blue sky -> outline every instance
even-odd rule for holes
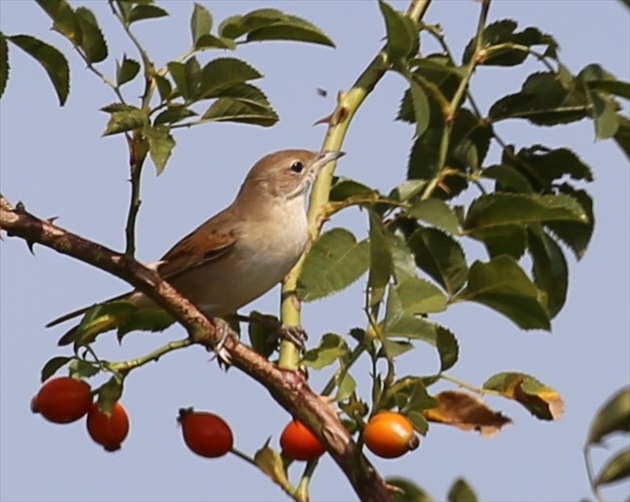
[[[45,330],[44,323],[64,312],[126,290],[118,279],[37,246],[33,258],[20,240],[9,238],[0,243],[0,445],[0,499],[8,501],[99,500],[284,500],[284,495],[268,479],[234,456],[210,461],[194,456],[184,446],[175,421],[178,408],[189,405],[221,414],[233,425],[237,448],[253,454],[271,435],[273,447],[289,417],[260,386],[237,371],[221,372],[199,347],[172,354],[130,376],[123,400],[132,417],[131,434],[120,452],[109,455],[90,441],[81,422],[62,427],[50,424],[29,412],[29,400],[39,387],[39,369],[52,355],[66,353],[55,345],[64,328]],[[515,370],[532,374],[559,391],[566,399],[566,413],[558,423],[540,423],[515,403],[489,398],[488,403],[511,417],[516,423],[491,440],[436,424],[416,452],[394,461],[373,460],[384,475],[409,476],[440,501],[457,475],[467,478],[483,500],[519,501],[576,500],[590,495],[580,451],[593,413],[608,396],[629,381],[629,163],[613,142],[595,142],[589,121],[550,130],[513,122],[500,125],[502,136],[520,147],[540,143],[573,148],[594,170],[596,181],[588,188],[595,200],[596,229],[590,250],[578,264],[572,258],[568,304],[554,322],[553,332],[521,332],[504,318],[477,305],[456,305],[438,318],[459,336],[462,358],[451,374],[476,385],[498,371]],[[337,42],[337,50],[297,43],[254,44],[236,52],[267,76],[260,83],[282,119],[276,127],[268,129],[230,124],[212,125],[176,132],[178,145],[167,169],[158,179],[147,168],[138,231],[138,257],[153,262],[178,239],[231,201],[246,171],[261,155],[285,147],[320,148],[325,129],[311,124],[332,111],[336,90],[348,88],[379,48],[385,30],[376,2],[368,1],[203,2],[216,20],[267,5],[313,20]],[[66,107],[61,109],[42,69],[27,56],[11,47],[11,76],[0,106],[0,174],[2,193],[42,217],[58,216],[61,226],[118,250],[123,246],[128,194],[127,152],[122,137],[101,138],[107,117],[97,109],[115,99],[110,90],[90,74],[62,37],[49,30],[50,21],[34,2],[1,0],[0,29],[6,34],[30,33],[61,48],[72,64],[71,94]],[[563,61],[574,72],[595,61],[622,80],[630,80],[630,17],[620,1],[539,1],[495,1],[490,10],[491,19],[515,18],[522,28],[532,25],[557,37]],[[400,76],[387,75],[357,116],[346,141],[338,172],[386,191],[403,179],[413,130],[410,126],[393,121],[405,85]],[[191,1],[165,2],[171,17],[136,24],[136,33],[160,66],[188,49]],[[313,343],[325,332],[345,333],[351,327],[364,325],[360,283],[340,295],[304,307],[304,322]],[[455,53],[459,54],[474,31],[479,5],[476,1],[435,1],[425,21],[441,24]],[[500,96],[518,90],[525,75],[544,69],[532,61],[520,69],[479,69],[472,88],[484,111]],[[179,327],[160,335],[134,334],[120,348],[112,336],[98,343],[101,357],[119,360],[135,357],[183,333]],[[324,456],[312,484],[312,500],[354,500],[354,493],[332,460]],[[106,34],[112,58],[100,66],[110,75],[123,52],[136,57],[104,3],[89,2]],[[400,359],[399,375],[435,370],[435,352],[423,348]],[[352,209],[327,226],[349,225],[358,235],[365,235],[366,216]],[[251,307],[275,313],[278,296],[274,290]],[[611,501],[627,496],[627,482],[604,492]],[[368,367],[356,365],[361,390],[366,391]],[[595,455],[597,465],[621,445],[617,442]],[[327,376],[316,374],[311,378],[316,389]],[[142,91],[130,85],[126,95],[131,99]],[[316,87],[329,90],[328,99],[317,96]],[[477,248],[470,248],[469,257],[481,256]]]

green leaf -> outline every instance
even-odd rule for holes
[[[147,4],[137,4],[132,8],[127,17],[128,25],[138,21],[154,18],[158,18],[168,16],[168,12],[162,8],[155,5]]]
[[[122,323],[120,321],[117,331],[117,337],[120,343],[125,335],[133,331],[140,331],[159,332],[164,330],[173,324],[175,320],[172,315],[165,310],[158,308],[141,309],[135,308]]]
[[[630,99],[630,82],[626,82],[617,80],[607,80],[609,79],[601,80],[596,79],[588,81],[588,87],[591,89],[615,95],[626,99]]]
[[[618,114],[617,117],[619,124],[617,131],[614,137],[615,141],[625,154],[630,161],[630,119],[622,115]]]
[[[614,77],[597,64],[592,64],[586,66],[579,74],[577,78],[584,87],[587,100],[590,106],[590,114],[594,121],[595,131],[597,139],[606,139],[614,136],[618,127],[617,114],[618,104],[609,96],[595,90],[588,84],[592,81],[601,81],[601,79],[610,79],[613,81]]]
[[[457,478],[449,490],[447,497],[449,502],[477,502],[478,500],[477,495],[469,484],[462,478]]]
[[[470,235],[472,237],[482,242],[485,246],[490,257],[493,258],[503,254],[507,254],[518,260],[524,253],[527,246],[527,236],[526,229],[518,225],[500,225],[502,226],[480,228]]]
[[[211,61],[203,68],[202,72],[200,93],[203,98],[209,98],[218,96],[223,91],[229,87],[262,77],[262,74],[245,62],[235,58],[218,58]]]
[[[121,64],[116,63],[117,67],[116,74],[117,85],[121,86],[129,82],[135,78],[138,74],[140,69],[140,64],[136,61],[126,56],[124,56]]]
[[[201,35],[195,44],[195,49],[199,50],[203,50],[213,48],[235,50],[237,46],[235,42],[231,39],[223,37],[217,37],[213,35],[209,34],[204,34],[206,35]]]
[[[279,119],[277,113],[272,109],[239,99],[231,98],[219,98],[209,107],[202,117],[202,120],[220,122],[225,121],[236,122],[269,127],[275,124]]]
[[[459,234],[459,223],[458,219],[448,204],[441,200],[433,198],[416,201],[413,205],[406,213],[410,216],[419,219],[452,234]]]
[[[72,357],[60,356],[56,356],[47,361],[43,367],[41,371],[41,382],[43,382],[50,378],[56,371],[65,365],[72,360]]]
[[[529,194],[533,192],[532,187],[527,178],[517,169],[511,165],[502,164],[486,167],[482,172],[482,176],[496,181],[495,187],[496,191],[507,192],[512,192]]]
[[[154,126],[165,124],[170,124],[175,123],[190,117],[198,115],[196,113],[188,108],[184,105],[177,104],[168,106],[166,110],[165,110],[156,117],[154,121]]]
[[[428,129],[423,135],[416,138],[410,154],[407,175],[408,179],[418,179],[429,180],[434,178],[437,174],[440,168],[440,160],[439,156],[442,133],[442,127],[434,126]]]
[[[335,177],[330,191],[329,198],[330,201],[335,202],[344,201],[352,197],[368,198],[377,196],[379,194],[375,190],[361,183],[351,179],[342,177]]]
[[[551,318],[555,317],[564,305],[568,288],[568,267],[562,250],[555,240],[542,230],[529,228],[528,233],[528,245],[532,260],[532,273],[534,281],[538,288],[546,293],[546,299],[545,304]]]
[[[465,50],[462,63],[466,64],[475,56],[480,59],[480,65],[514,66],[523,63],[529,54],[527,48],[540,45],[546,46],[545,55],[553,58],[557,57],[558,44],[552,36],[543,33],[534,27],[529,27],[520,32],[515,32],[518,25],[515,21],[507,19],[494,22],[486,26],[482,33],[482,45],[483,55],[475,54],[476,42],[475,37],[470,41]]]
[[[506,255],[500,255],[487,263],[475,262],[470,269],[468,283],[465,289],[458,295],[457,299],[480,303],[506,316],[522,329],[550,329],[550,323],[549,316],[539,299],[540,292],[519,266],[513,258]]]
[[[345,358],[348,354],[348,347],[343,338],[336,334],[328,333],[323,336],[318,347],[308,350],[301,359],[300,364],[318,370],[332,364],[338,360]]]
[[[411,314],[406,314],[402,312],[402,306],[399,300],[396,296],[389,296],[388,301],[386,316],[383,333],[384,337],[391,338],[404,338],[412,340],[420,340],[436,346],[437,342],[437,325],[420,316],[416,316]]]
[[[406,478],[398,477],[391,477],[386,479],[387,484],[398,488],[400,490],[393,491],[393,502],[434,502],[434,500],[427,492],[412,481]]]
[[[550,221],[545,223],[546,227],[551,230],[553,234],[568,246],[574,253],[578,260],[583,257],[590,242],[594,228],[594,216],[591,198],[585,190],[576,190],[568,184],[564,184],[559,187],[560,191],[574,198],[579,202],[587,216],[587,223],[571,221]]]
[[[133,107],[135,108],[124,111],[116,111],[111,113],[109,121],[103,134],[105,136],[116,134],[144,127],[146,125],[148,117],[146,111]]]
[[[153,76],[155,82],[162,101],[168,101],[172,93],[172,87],[170,81],[165,77],[157,74]]]
[[[584,223],[588,223],[588,216],[583,208],[575,198],[564,194],[543,196],[528,194],[493,193],[479,197],[470,206],[464,222],[464,228],[466,232],[471,233],[480,228],[507,225],[524,225],[543,221],[566,220]]]
[[[597,412],[592,422],[590,427],[587,441],[587,445],[599,444],[604,439],[610,435],[617,432],[626,433],[630,432],[630,386],[626,386],[621,389],[612,396]]]
[[[384,295],[385,288],[388,282],[392,272],[392,257],[387,245],[386,234],[387,232],[380,216],[373,211],[369,211],[369,216],[370,228],[369,232],[370,252],[370,264],[368,280],[368,287],[370,291],[370,307],[380,303]]]
[[[459,356],[459,344],[453,332],[441,326],[437,325],[436,328],[436,345],[440,358],[440,372],[446,371],[455,365]]]
[[[495,391],[508,398],[517,401],[536,417],[543,420],[558,420],[562,415],[564,411],[564,402],[561,396],[552,388],[544,384],[535,378],[524,373],[514,372],[503,372],[491,376],[483,385],[483,389]]]
[[[186,101],[190,101],[197,97],[202,77],[200,66],[196,58],[193,56],[186,61],[186,63],[172,62],[167,63],[167,67],[181,95]]]
[[[276,9],[265,8],[255,10],[243,15],[237,15],[226,18],[219,27],[219,36],[235,39],[247,34],[246,42],[270,40],[288,40],[308,42],[334,47],[334,42],[319,28],[305,19],[295,16],[286,14]]]
[[[211,14],[206,7],[197,3],[194,3],[193,13],[192,13],[190,22],[193,46],[198,49],[197,44],[201,36],[208,34],[212,27],[213,20]]]
[[[152,160],[156,168],[157,175],[160,175],[163,171],[169,158],[170,158],[172,151],[176,144],[175,140],[171,134],[169,128],[165,126],[146,127],[144,133],[149,142],[149,152]]]
[[[108,51],[106,42],[97,20],[92,11],[84,7],[78,7],[75,12],[77,21],[81,29],[82,37],[81,46],[89,63],[97,63],[106,59],[108,55]]]
[[[70,375],[72,378],[83,379],[89,378],[96,375],[101,371],[101,367],[97,363],[93,363],[85,360],[75,358],[71,362],[69,366]]]
[[[117,376],[113,376],[110,380],[103,385],[101,387],[98,394],[98,404],[101,411],[106,414],[111,413],[116,403],[121,397],[123,393],[123,385],[121,380]]]
[[[433,228],[420,228],[411,235],[407,242],[415,258],[416,264],[433,279],[444,287],[451,296],[461,289],[466,281],[468,272],[468,268],[463,250],[457,241],[440,230]]]
[[[431,112],[429,100],[422,86],[412,79],[410,82],[410,93],[412,101],[415,120],[416,124],[416,128],[415,132],[416,136],[420,136],[425,133],[430,124]]]
[[[624,479],[630,477],[630,447],[620,452],[607,462],[600,472],[596,479],[595,485],[599,486],[613,483]]]
[[[404,281],[391,287],[390,290],[390,295],[400,302],[400,307],[403,314],[414,315],[441,312],[446,309],[447,301],[446,297],[436,286],[429,282],[419,278],[411,277]],[[390,308],[388,300],[388,309]]]
[[[304,264],[298,283],[298,296],[305,301],[312,301],[327,296],[344,289],[353,283],[367,270],[369,263],[369,241],[357,242],[355,236],[347,230],[342,228],[335,228],[321,235],[317,240],[307,255]]]
[[[280,486],[286,491],[294,490],[288,478],[287,468],[280,454],[272,449],[268,446],[269,440],[267,440],[266,444],[255,453],[254,457],[254,461],[261,471],[267,475],[272,481]]]
[[[65,104],[69,91],[69,66],[67,61],[63,54],[53,47],[33,37],[26,35],[17,35],[8,37],[9,41],[23,50],[39,62],[47,73],[51,81],[59,99],[60,107]]]
[[[385,21],[387,36],[386,52],[391,60],[395,61],[406,57],[417,49],[418,41],[418,29],[413,21],[407,16],[397,11],[382,0],[379,0],[379,6]]]
[[[5,91],[9,75],[9,71],[8,48],[7,39],[1,31],[0,34],[0,99]]]
[[[388,231],[385,235],[389,252],[390,250],[393,269],[393,274],[397,282],[401,282],[407,279],[407,278],[416,277],[416,266],[414,257],[410,249],[402,238]]]
[[[398,340],[384,339],[381,341],[382,345],[382,353],[388,360],[392,360],[399,356],[412,350],[413,350],[414,346],[409,341],[403,340]],[[381,353],[378,355],[382,357]]]
[[[322,45],[331,47],[335,47],[334,42],[318,28],[308,22],[308,26],[291,22],[285,23],[276,23],[272,26],[262,27],[248,33],[246,42],[262,41],[285,40],[304,42]]]
[[[337,387],[337,393],[335,397],[335,401],[344,401],[348,399],[355,391],[357,386],[356,381],[348,371],[344,371],[341,373],[336,375],[335,379]]]
[[[49,16],[53,21],[53,29],[60,33],[70,40],[75,46],[81,46],[82,36],[81,27],[77,16],[69,3],[65,0],[35,0],[38,4]]]
[[[561,75],[549,72],[542,72],[530,75],[523,84],[521,92],[503,97],[493,104],[489,111],[489,116],[494,122],[511,118],[519,118],[528,120],[536,125],[549,126],[568,123],[583,119],[588,116],[589,106],[584,93],[575,82],[574,77],[565,78]]]

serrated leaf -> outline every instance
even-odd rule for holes
[[[308,350],[302,358],[300,364],[318,370],[346,357],[348,353],[348,347],[345,341],[338,335],[332,333],[328,333],[323,336],[318,347]]]
[[[168,70],[183,98],[188,101],[198,97],[198,91],[202,78],[201,69],[197,59],[193,56],[188,59],[185,63],[173,62],[169,62],[167,65]]]
[[[468,272],[468,268],[463,250],[459,243],[447,234],[435,228],[419,228],[409,238],[407,243],[415,257],[416,264],[425,272],[437,282],[442,285],[447,292],[452,295],[462,288],[466,281]]]
[[[379,0],[379,7],[383,16],[385,21],[387,38],[386,51],[390,59],[394,61],[404,58],[414,51],[417,46],[418,29],[413,21],[407,16],[397,11],[388,4],[382,0]]]
[[[171,134],[169,128],[165,126],[146,127],[144,133],[149,142],[149,152],[152,160],[156,168],[157,175],[160,175],[163,171],[169,158],[170,158],[172,151],[176,144],[175,140]]]
[[[561,247],[548,234],[541,230],[528,229],[528,246],[532,261],[532,273],[536,286],[547,294],[545,304],[551,318],[555,317],[564,305],[568,288],[568,267]]]
[[[109,121],[103,134],[103,136],[107,136],[141,128],[145,126],[147,122],[147,115],[146,111],[135,108],[122,111],[116,111],[111,113]]]
[[[71,378],[86,379],[96,375],[101,371],[101,367],[96,363],[94,363],[81,359],[74,358],[70,363],[69,368]]]
[[[397,314],[393,307],[388,303],[388,308],[383,331],[383,336],[389,338],[402,338],[422,340],[435,346],[437,338],[437,325],[428,321],[423,317],[405,314],[401,311]]]
[[[385,236],[389,250],[390,250],[393,270],[392,271],[397,282],[401,282],[408,278],[416,277],[416,266],[413,254],[403,239],[397,235],[390,232],[387,232]]]
[[[217,37],[213,35],[209,34],[204,34],[206,35],[201,35],[195,44],[195,49],[199,50],[203,50],[213,48],[235,50],[237,46],[235,42],[231,39],[223,37]]]
[[[392,271],[392,257],[387,244],[386,235],[387,232],[380,216],[373,211],[369,211],[369,216],[370,228],[369,232],[370,254],[370,265],[368,279],[368,287],[370,291],[370,307],[380,303],[384,295],[385,287],[389,281]]]
[[[213,21],[212,16],[208,9],[202,5],[195,2],[194,5],[190,23],[192,39],[192,45],[197,49],[197,43],[201,36],[208,34],[211,30]]]
[[[338,374],[336,377],[337,393],[335,397],[335,401],[344,401],[348,399],[355,391],[357,385],[355,380],[350,373],[344,371],[340,379]]]
[[[518,93],[506,96],[495,102],[489,110],[489,116],[494,122],[510,118],[519,118],[528,120],[536,125],[549,126],[568,123],[583,119],[588,115],[589,106],[583,91],[579,89],[572,76],[568,83],[560,75],[550,72],[543,72],[530,75],[522,86],[522,90]]]
[[[352,197],[363,197],[367,198],[378,194],[375,190],[361,183],[351,179],[342,177],[335,177],[329,195],[329,200],[335,202],[344,201]]]
[[[331,47],[335,47],[334,42],[318,28],[308,22],[309,26],[289,22],[287,23],[275,23],[271,26],[262,27],[248,33],[246,42],[283,40],[304,42],[322,45]]]
[[[401,355],[414,349],[413,344],[408,341],[404,340],[392,340],[386,338],[381,341],[382,345],[382,353],[388,360],[392,360]]]
[[[92,11],[84,7],[78,7],[75,12],[77,21],[81,29],[82,37],[80,44],[88,61],[92,63],[97,63],[106,59],[108,55],[108,51],[106,42],[97,20]]]
[[[425,410],[435,407],[438,404],[435,398],[429,395],[425,386],[421,378],[413,376],[405,376],[393,383],[385,392],[381,400],[381,407],[385,409],[389,409],[396,406],[411,418],[410,412],[414,411],[421,413]],[[426,418],[424,424],[420,424],[423,428],[417,431],[423,434],[426,434]]]
[[[616,113],[618,106],[616,102],[609,96],[594,89],[589,85],[590,81],[600,81],[600,79],[613,79],[614,77],[603,69],[600,65],[594,64],[589,64],[579,74],[577,78],[582,84],[584,88],[587,100],[590,106],[590,114],[595,126],[596,139],[606,139],[614,136],[618,127],[618,123]]]
[[[526,224],[550,221],[567,220],[582,223],[588,223],[588,216],[578,201],[574,198],[565,194],[540,196],[533,194],[492,193],[475,199],[470,206],[464,222],[464,228],[467,233],[474,234],[475,230],[486,227],[492,227],[506,225],[517,225],[521,226]]]
[[[69,90],[69,65],[64,55],[55,48],[47,44],[36,38],[26,35],[16,35],[7,37],[10,42],[17,46],[38,61],[47,73],[58,97],[60,106],[64,105],[68,96]]]
[[[284,463],[279,453],[269,447],[268,442],[254,454],[254,463],[274,482],[291,494],[294,490],[288,479],[288,474]]]
[[[155,74],[153,77],[154,80],[158,89],[159,94],[162,101],[168,101],[172,93],[172,87],[170,81],[166,77],[159,75]]]
[[[211,61],[203,67],[200,88],[200,95],[204,98],[209,98],[217,96],[222,91],[232,86],[254,80],[262,77],[262,74],[250,65],[236,58],[218,58]]]
[[[503,225],[492,227],[486,227],[475,230],[470,236],[482,242],[486,248],[490,259],[505,254],[511,256],[518,261],[523,255],[527,246],[527,237],[526,228],[518,225]]]
[[[626,478],[630,477],[630,447],[620,452],[607,462],[605,466],[601,470],[595,481],[595,486],[600,486],[617,482]]]
[[[387,484],[397,488],[397,490],[393,491],[393,502],[434,502],[434,500],[427,492],[412,481],[408,479],[400,477],[390,477],[386,479]]]
[[[268,127],[272,126],[280,119],[274,110],[267,107],[258,105],[234,98],[219,98],[208,108],[202,117],[203,121],[211,121],[222,122],[226,121],[243,123]]]
[[[413,109],[416,126],[415,133],[416,137],[423,135],[429,126],[431,117],[431,110],[428,98],[425,91],[422,86],[418,84],[416,80],[412,79],[410,82],[410,94],[413,106]]]
[[[441,200],[433,198],[429,199],[416,201],[411,208],[407,210],[407,214],[412,217],[419,219],[432,225],[440,228],[452,234],[459,234],[459,223],[458,219],[448,204]]]
[[[487,263],[475,262],[470,269],[468,283],[465,289],[457,296],[458,300],[474,301],[482,304],[506,316],[522,329],[550,329],[550,323],[549,316],[539,299],[540,292],[511,256],[501,255]]]
[[[457,478],[449,490],[447,496],[448,502],[477,502],[478,499],[476,494],[470,485],[462,478]]]
[[[162,8],[155,5],[147,4],[137,4],[132,8],[127,17],[128,24],[131,24],[135,22],[148,19],[164,17],[169,15],[167,11]]]
[[[458,391],[444,391],[435,396],[438,401],[438,406],[425,410],[424,414],[428,420],[453,426],[465,431],[478,431],[483,437],[491,437],[499,433],[504,425],[511,424],[512,420],[501,413],[493,410],[484,403],[469,393]]]
[[[72,360],[72,357],[60,356],[56,356],[47,361],[43,367],[41,371],[41,382],[43,382],[50,378],[55,372]]]
[[[413,315],[441,312],[446,309],[447,301],[446,297],[436,286],[429,282],[422,279],[412,277],[390,288],[390,295],[395,295],[400,302],[402,314]]]
[[[350,285],[366,272],[369,264],[369,242],[365,240],[358,242],[351,232],[342,228],[335,228],[322,234],[314,244],[306,257],[298,283],[298,296],[305,301],[311,301],[325,297],[342,290]]]
[[[591,197],[585,190],[576,190],[570,185],[564,184],[559,187],[560,191],[576,199],[580,204],[587,216],[587,223],[568,221],[551,221],[545,222],[545,227],[552,231],[552,233],[572,250],[578,260],[584,256],[592,237],[595,221],[594,222],[593,203]]]
[[[5,91],[9,75],[9,69],[8,50],[8,46],[6,38],[2,32],[0,32],[0,99]]]
[[[138,74],[140,70],[140,64],[136,61],[124,55],[121,65],[117,64],[116,78],[118,86],[121,86],[129,82],[135,78]]]
[[[630,386],[626,386],[615,393],[597,412],[591,424],[587,440],[587,445],[599,444],[608,436],[616,432],[626,433],[630,432]]]
[[[453,332],[441,326],[437,325],[436,328],[436,347],[437,347],[440,359],[440,372],[446,371],[455,365],[459,356],[459,345],[457,339],[453,333]]]
[[[439,154],[442,135],[442,128],[433,126],[428,129],[423,135],[416,138],[410,154],[407,175],[408,179],[418,179],[429,180],[435,177],[440,168],[440,162]]]
[[[48,14],[53,21],[53,29],[57,31],[69,39],[75,45],[80,46],[82,41],[82,35],[79,21],[74,11],[69,3],[65,0],[36,0],[37,4]]]
[[[505,397],[516,400],[536,417],[543,420],[558,420],[564,412],[564,402],[561,396],[553,389],[547,386],[532,376],[523,373],[513,372],[504,372],[493,375],[483,384],[483,388],[498,392]]]
[[[533,192],[532,187],[526,176],[522,174],[517,169],[510,165],[501,164],[490,166],[482,170],[482,177],[496,180],[495,189],[496,191],[507,192],[512,192],[528,194]]]
[[[121,301],[116,301],[103,304],[98,304],[92,307],[87,311],[77,327],[66,334],[59,342],[60,345],[74,342],[75,349],[93,342],[97,335],[113,329],[126,321],[137,308],[129,302]],[[66,339],[69,334],[73,338]]]
[[[180,121],[197,115],[196,113],[188,108],[184,105],[171,105],[157,116],[154,121],[154,126],[158,126],[164,124],[170,124],[175,123]]]
[[[111,114],[115,112],[122,112],[138,110],[140,109],[134,106],[124,103],[114,102],[116,103],[111,103],[100,108],[100,111],[106,112]]]
[[[525,61],[529,53],[525,48],[541,45],[546,46],[545,55],[553,58],[557,57],[558,44],[553,37],[540,31],[534,27],[529,27],[519,32],[515,32],[518,25],[515,21],[507,19],[494,22],[486,26],[482,33],[482,54],[474,54],[476,43],[475,37],[470,41],[465,50],[462,63],[467,64],[474,55],[480,59],[479,63],[485,65],[508,66],[515,66]]]

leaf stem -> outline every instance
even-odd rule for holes
[[[445,373],[440,373],[439,376],[440,379],[448,381],[455,384],[460,387],[480,395],[494,395],[498,396],[505,397],[504,395],[497,391],[474,386],[466,382],[455,377],[449,375]]]
[[[163,355],[189,346],[194,344],[194,342],[189,336],[187,338],[171,342],[153,351],[142,357],[130,360],[105,364],[108,370],[114,372],[119,372],[125,374],[136,368],[140,367],[150,362],[157,362]]]
[[[594,496],[598,502],[605,502],[602,496],[598,486],[595,481],[594,473],[590,456],[590,450],[587,444],[585,444],[583,450],[583,455],[589,483]]]

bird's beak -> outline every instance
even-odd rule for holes
[[[341,151],[324,151],[319,154],[317,161],[322,167],[330,162],[334,161],[345,155],[345,152]]]

